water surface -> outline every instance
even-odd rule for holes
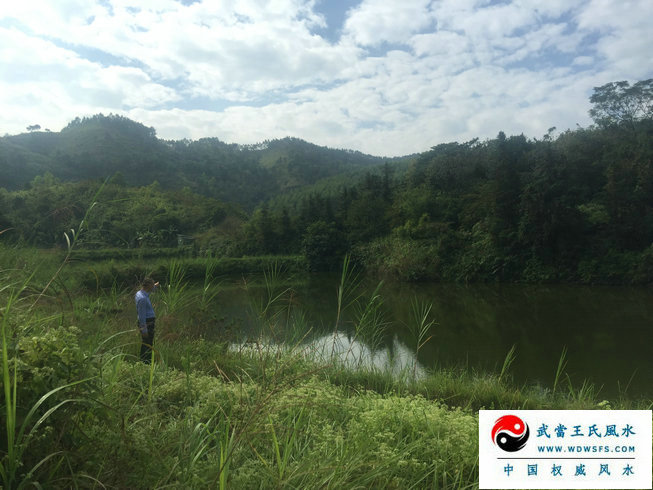
[[[601,388],[601,395],[612,398],[623,392],[632,397],[653,397],[653,290],[646,288],[570,286],[494,285],[408,284],[384,283],[380,290],[385,331],[378,345],[369,346],[377,359],[394,358],[393,351],[415,355],[416,340],[408,325],[412,320],[412,303],[419,302],[432,305],[431,317],[436,323],[430,331],[431,338],[417,355],[419,368],[448,367],[465,367],[498,373],[509,350],[514,344],[516,356],[509,372],[518,384],[535,383],[551,388],[562,352],[566,348],[566,373],[577,389],[585,379]],[[289,286],[293,291],[276,301],[286,306],[286,320],[299,313],[302,321],[293,323],[307,326],[312,340],[322,341],[334,332],[337,313],[337,276],[314,275],[280,284],[278,292]],[[227,286],[219,296],[221,315],[233,334],[243,337],[255,335],[256,314],[266,302],[267,290],[255,281],[246,282],[241,278],[223,283]],[[353,339],[358,309],[351,307],[341,317],[338,331]],[[369,298],[377,284],[371,282],[362,287],[362,305]]]

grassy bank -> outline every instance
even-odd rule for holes
[[[310,321],[291,309],[291,292],[280,279],[280,267],[267,268],[261,294],[252,299],[250,315],[260,324],[261,336],[243,344],[225,333],[219,342],[204,340],[199,325],[214,320],[211,306],[221,292],[215,269],[206,263],[191,295],[188,285],[193,277],[190,262],[167,262],[165,286],[157,295],[157,341],[151,366],[136,362],[139,340],[134,324],[133,291],[113,280],[107,288],[84,289],[75,263],[60,270],[45,258],[34,273],[30,268],[41,259],[25,255],[22,268],[14,255],[4,255],[14,261],[1,263],[2,285],[0,296],[3,355],[2,476],[4,488],[17,488],[38,482],[41,486],[67,488],[474,488],[478,486],[477,449],[478,408],[650,408],[650,400],[601,400],[591,385],[572,386],[564,374],[565,357],[552,370],[556,380],[553,386],[515,386],[510,379],[511,352],[497,372],[438,370],[419,374],[409,366],[398,373],[371,367],[352,368],[338,356],[315,357],[303,333]],[[376,316],[379,295],[358,292],[355,274],[344,267],[333,324],[338,327],[342,312],[351,309],[356,339],[372,344],[381,325]],[[428,342],[428,307],[415,308],[415,337]]]
[[[239,257],[196,257],[189,248],[153,249],[120,249],[78,250],[23,248],[14,246],[4,246],[0,245],[0,263],[5,270],[22,270],[30,274],[35,274],[36,279],[42,282],[47,282],[52,278],[62,262],[66,261],[66,266],[61,272],[67,286],[73,290],[84,289],[96,292],[114,287],[122,289],[136,287],[144,276],[169,277],[172,264],[183,268],[185,281],[201,282],[209,271],[212,277],[239,274],[261,274],[273,268],[281,268],[287,273],[302,273],[308,270],[306,259],[302,255]]]

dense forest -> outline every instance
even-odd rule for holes
[[[196,141],[165,141],[156,138],[155,130],[119,116],[98,116],[72,122],[59,133],[35,132],[0,138],[0,229],[3,242],[31,244],[42,247],[66,246],[63,233],[76,228],[86,215],[85,230],[79,241],[81,248],[177,246],[181,236],[192,236],[196,254],[237,255],[303,254],[312,269],[336,268],[347,252],[369,271],[408,280],[621,283],[651,283],[653,272],[653,79],[631,85],[619,81],[596,88],[590,101],[595,125],[557,134],[554,128],[537,140],[501,132],[493,139],[441,144],[424,153],[397,159],[384,159],[344,150],[328,149],[290,138],[250,146],[230,145],[213,138]]]
[[[216,138],[206,138],[195,141],[186,140],[172,141],[157,139],[155,130],[121,116],[99,114],[92,117],[73,120],[59,133],[48,131],[36,131],[0,138],[0,186],[8,190],[24,189],[36,177],[49,173],[58,180],[76,182],[120,175],[120,181],[129,186],[145,186],[157,181],[163,189],[180,189],[186,186],[195,193],[237,204],[248,210],[275,195],[330,177],[380,164],[385,160],[357,152],[320,147],[295,138],[267,141],[254,145],[227,144]]]

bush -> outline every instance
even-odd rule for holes
[[[313,271],[332,270],[339,267],[347,249],[345,237],[336,227],[335,223],[327,223],[323,221],[318,221],[308,226],[302,240],[302,248],[309,270]]]
[[[21,333],[17,343],[18,369],[17,373],[18,387],[18,399],[21,406],[30,407],[44,394],[63,385],[89,377],[93,375],[94,369],[91,362],[79,347],[78,338],[81,332],[77,327],[72,326],[66,327],[60,326],[29,334]]]
[[[405,281],[436,280],[442,279],[441,272],[441,265],[437,245],[430,241],[393,237],[395,238],[382,238],[358,248],[356,254],[358,259],[368,271],[381,276],[387,276]]]
[[[603,257],[586,259],[582,260],[578,266],[578,276],[581,282],[588,284],[630,284],[634,282],[634,276],[633,271],[640,270],[644,271],[646,266],[640,264],[640,254],[633,252],[619,252],[615,250],[609,250]]]

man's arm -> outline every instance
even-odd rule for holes
[[[147,335],[146,312],[147,303],[145,298],[140,298],[137,302],[136,306],[137,308],[138,322],[140,331],[142,335]]]

